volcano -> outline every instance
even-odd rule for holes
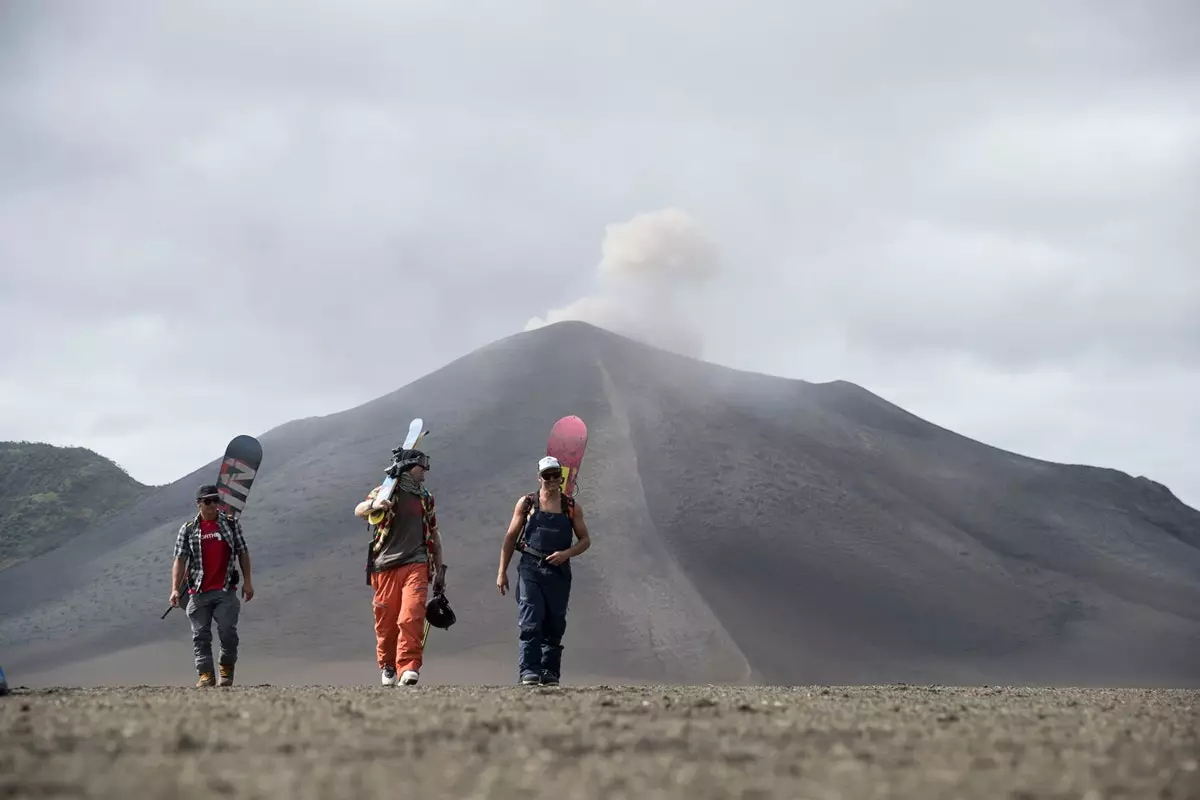
[[[265,458],[242,522],[253,560],[256,598],[242,605],[240,683],[376,683],[371,595],[362,573],[369,533],[351,511],[377,481],[412,417],[423,417],[430,432],[423,444],[433,463],[426,483],[436,498],[457,625],[430,633],[422,682],[512,683],[517,675],[514,598],[494,589],[501,542],[517,498],[535,486],[535,470],[550,428],[560,416],[580,415],[591,433],[576,492],[588,518],[593,547],[576,561],[564,656],[564,682],[638,683],[1200,685],[1200,514],[1156,482],[1113,469],[1046,462],[986,445],[917,417],[858,386],[840,381],[819,384],[744,372],[658,350],[585,323],[563,322],[501,339],[371,402],[332,415],[289,422],[261,435]],[[0,572],[0,660],[13,684],[193,683],[189,626],[181,610],[160,621],[168,596],[174,532],[193,509],[194,490],[217,473],[215,460],[50,551]]]

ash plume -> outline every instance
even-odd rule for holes
[[[716,248],[687,213],[675,207],[637,214],[626,222],[606,225],[601,259],[597,267],[597,290],[563,307],[549,311],[545,317],[533,317],[525,324],[526,331],[564,320],[585,321],[654,346],[698,358],[702,357],[704,342],[699,311],[695,304],[707,283],[721,268]]]

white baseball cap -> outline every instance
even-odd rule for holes
[[[554,456],[546,456],[539,461],[538,466],[538,473],[540,474],[552,468],[561,468],[560,462]]]

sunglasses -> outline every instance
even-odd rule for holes
[[[562,479],[562,471],[549,471],[547,472],[541,473],[541,478],[545,480],[552,481],[557,481]]]
[[[209,505],[218,503],[220,499],[212,497],[208,497],[202,498],[199,502],[204,505]]]

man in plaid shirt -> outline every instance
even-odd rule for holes
[[[242,594],[247,603],[254,595],[249,554],[238,520],[218,511],[219,494],[215,485],[203,485],[197,492],[198,513],[180,526],[175,542],[170,605],[177,608],[180,598],[180,588],[186,575],[189,596],[186,612],[191,624],[195,664],[199,676],[198,687],[214,686],[211,623],[216,620],[220,645],[220,686],[232,686],[239,642],[237,627],[240,609],[236,588],[238,578],[232,557],[236,556],[244,575]]]

